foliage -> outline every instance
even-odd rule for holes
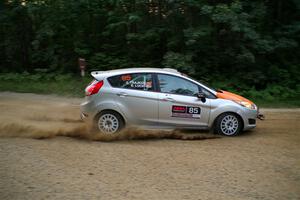
[[[225,89],[236,90],[251,96],[257,91],[270,99],[278,95],[293,97],[299,96],[300,68],[300,53],[299,49],[300,35],[300,2],[295,0],[275,0],[271,1],[249,0],[216,0],[212,1],[198,0],[142,0],[33,0],[5,0],[0,2],[0,72],[24,72],[35,73],[39,71],[45,71],[49,73],[75,73],[79,71],[77,60],[80,56],[86,58],[89,70],[95,69],[102,70],[131,67],[169,67],[178,69],[196,78]],[[38,78],[39,74],[29,78]]]
[[[169,68],[173,68],[185,73],[193,74],[194,70],[193,66],[191,64],[191,56],[178,53],[171,52],[167,52],[164,57],[163,63],[162,63],[164,67]]]

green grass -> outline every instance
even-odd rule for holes
[[[294,97],[296,98],[284,99],[280,99],[269,101],[271,100],[253,99],[252,100],[253,102],[260,107],[267,108],[299,108],[300,106],[300,102],[299,98]]]
[[[27,93],[48,94],[54,94],[63,96],[74,97],[84,97],[84,89],[93,78],[91,77],[87,77],[83,78],[71,75],[72,74],[62,75],[51,74],[49,75],[35,75],[21,74],[23,75],[17,74],[0,74],[0,91],[7,91]]]
[[[24,73],[20,74],[10,73],[0,74],[0,91],[7,91],[27,93],[48,94],[53,94],[70,97],[84,97],[84,90],[87,85],[93,78],[89,75],[83,78],[76,76],[73,74],[56,74],[52,73],[32,74]],[[269,107],[278,108],[282,107],[287,108],[291,108],[300,107],[300,96],[298,92],[294,93],[297,95],[289,95],[285,94],[286,97],[283,98],[282,92],[278,95],[274,95],[266,89],[267,90],[261,91],[246,90],[243,92],[238,93],[248,98],[254,102],[260,107]],[[275,97],[280,96],[282,97]]]

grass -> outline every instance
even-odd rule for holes
[[[22,83],[10,82],[1,82],[0,80],[0,91],[8,91],[26,93],[48,94],[55,94],[63,96],[74,97],[83,97],[84,95],[84,89],[87,84],[84,84],[84,81],[80,80],[76,80],[78,81],[58,82],[34,82],[30,81]]]
[[[280,99],[269,101],[271,100],[254,99],[253,100],[254,103],[260,107],[267,108],[299,108],[300,106],[300,102],[299,98],[294,97],[296,98],[284,99]]]
[[[9,73],[4,74],[0,74],[0,91],[6,91],[27,93],[48,94],[54,94],[62,96],[73,97],[84,97],[84,89],[93,78],[89,76],[82,78],[78,76],[71,74],[53,74],[49,73],[39,74],[34,74],[34,75],[26,73],[19,74]],[[273,97],[268,99],[262,99],[263,93],[256,91],[251,95],[246,96],[254,102],[260,107],[285,108],[293,108],[300,107],[300,96],[291,97],[287,98],[277,98]],[[254,95],[257,94],[257,96]]]
[[[27,93],[48,94],[53,94],[70,97],[84,97],[84,89],[92,79],[92,77],[87,77],[83,78],[70,75],[71,74],[65,75],[41,75],[37,76],[25,74],[22,78],[18,77],[19,75],[6,74],[9,76],[3,77],[6,75],[2,74],[0,76],[0,91],[6,91]]]

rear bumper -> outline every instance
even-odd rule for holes
[[[81,120],[85,121],[86,122],[91,122],[93,118],[95,110],[95,106],[93,102],[94,101],[83,101],[85,102],[81,103],[80,108],[80,116]]]
[[[82,121],[87,121],[88,119],[88,114],[81,112],[80,117]]]

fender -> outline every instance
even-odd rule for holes
[[[221,99],[216,99],[213,101],[211,101],[211,110],[210,117],[208,125],[210,127],[212,127],[214,122],[217,117],[223,113],[230,112],[238,114],[242,119],[245,125],[245,120],[243,117],[244,113],[243,108],[235,103],[229,100]]]
[[[126,124],[127,120],[127,119],[123,113],[120,109],[116,104],[115,102],[109,101],[105,101],[103,102],[102,100],[102,102],[96,105],[96,111],[93,116],[94,116],[93,118],[99,113],[104,110],[112,110],[117,112],[122,116],[125,121]]]

